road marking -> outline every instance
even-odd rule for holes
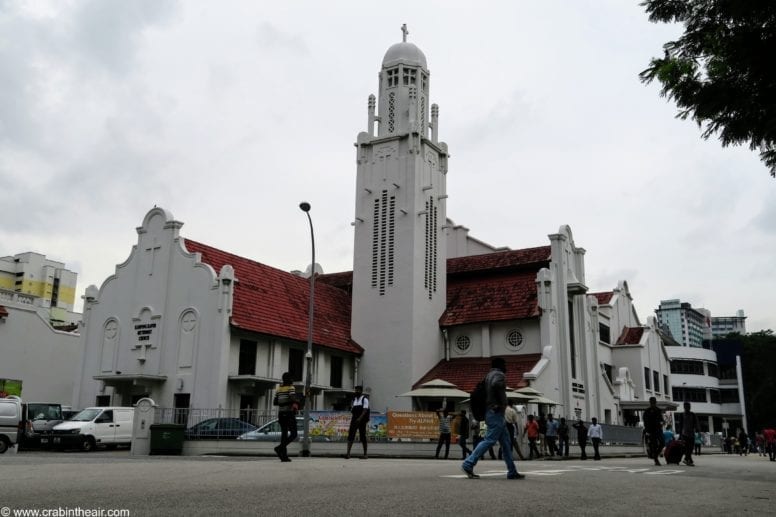
[[[682,474],[684,470],[667,469],[663,470],[652,470],[648,468],[611,467],[607,466],[592,467],[570,466],[567,468],[561,469],[521,470],[521,473],[530,476],[556,476],[568,473],[574,473],[588,471],[653,475],[667,475]],[[490,470],[476,473],[483,478],[506,476],[507,470]],[[467,478],[466,474],[456,474],[452,475],[443,475],[439,477],[459,479]]]

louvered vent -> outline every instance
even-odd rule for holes
[[[372,288],[379,288],[379,294],[384,296],[387,286],[392,286],[394,281],[395,222],[395,196],[388,196],[388,190],[382,190],[380,198],[375,200],[374,205],[372,262]]]

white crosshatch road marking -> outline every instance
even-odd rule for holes
[[[679,474],[685,472],[684,470],[668,469],[661,469],[617,467],[611,467],[605,466],[595,467],[569,466],[568,468],[528,470],[520,470],[520,473],[529,476],[554,476],[571,473],[590,471],[597,471],[617,473],[623,473],[653,475],[670,475]],[[481,472],[474,470],[481,478],[496,477],[503,477],[507,475],[507,470],[489,470]],[[445,478],[467,478],[465,473],[450,475],[445,475],[439,476]]]

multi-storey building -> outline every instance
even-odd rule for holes
[[[743,310],[738,310],[735,316],[717,316],[711,318],[712,326],[712,333],[714,338],[723,337],[731,333],[746,334],[746,317]]]
[[[678,341],[684,346],[702,348],[705,335],[705,329],[710,327],[710,322],[708,316],[701,310],[697,309],[693,309],[689,303],[683,303],[676,299],[662,300],[659,307],[655,311],[660,327],[669,329],[672,337]]]
[[[689,304],[675,299],[661,301],[660,307],[655,311],[661,324],[661,329],[669,332],[673,340],[667,339],[666,344],[675,343],[675,346],[666,346],[666,350],[671,360],[671,373],[672,397],[676,403],[690,402],[693,410],[699,417],[702,431],[720,433],[734,430],[744,426],[744,404],[740,365],[721,369],[718,354],[711,346],[711,319],[710,312],[704,309],[695,309]],[[681,409],[675,416],[677,420],[681,420]]]
[[[31,252],[26,252],[12,256],[0,257],[0,288],[17,293],[34,296],[38,306],[49,309],[50,318],[52,322],[63,323],[72,323],[73,318],[68,316],[74,307],[77,278],[77,274],[65,268],[64,263],[48,259],[42,254]]]
[[[0,378],[22,381],[22,397],[27,401],[55,402],[70,406],[79,359],[81,355],[78,326],[81,314],[72,312],[77,274],[64,268],[64,263],[47,260],[43,255],[35,253],[24,253],[13,256],[0,258]]]

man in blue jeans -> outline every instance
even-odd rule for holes
[[[506,366],[504,359],[500,357],[493,357],[491,364],[491,369],[485,378],[487,389],[487,408],[485,420],[487,427],[486,435],[462,464],[462,468],[469,479],[475,479],[480,477],[473,471],[475,465],[488,449],[497,443],[500,443],[503,458],[508,470],[507,479],[524,479],[524,475],[518,473],[512,456],[512,445],[511,438],[507,429],[504,414],[507,405],[505,372]]]

